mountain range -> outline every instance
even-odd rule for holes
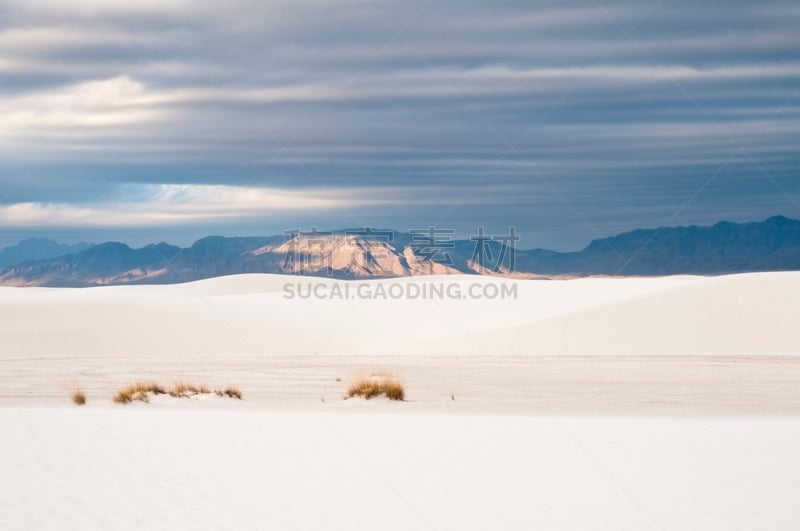
[[[46,238],[30,238],[8,247],[0,249],[0,268],[4,268],[25,262],[52,258],[85,250],[93,246],[93,244],[82,242],[70,245],[56,242]]]
[[[85,286],[142,283],[177,283],[225,275],[248,273],[302,274],[346,279],[394,277],[430,274],[484,274],[523,278],[561,278],[598,275],[621,276],[641,276],[687,274],[712,275],[753,271],[800,270],[800,221],[776,215],[761,222],[740,223],[720,222],[712,226],[666,227],[655,229],[641,229],[595,240],[581,251],[561,252],[539,249],[527,250],[511,249],[501,239],[450,240],[447,233],[412,234],[386,230],[361,229],[300,233],[291,236],[251,237],[206,236],[185,249],[162,242],[134,250],[123,243],[109,242],[81,249],[67,246],[49,248],[67,250],[66,254],[24,261],[0,269],[0,284],[14,286]],[[26,256],[19,251],[31,245],[22,241],[18,246],[0,251],[0,257]]]

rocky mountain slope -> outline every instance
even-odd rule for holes
[[[205,237],[186,249],[161,243],[134,250],[122,243],[109,242],[72,254],[20,264],[0,270],[0,284],[16,286],[83,286],[134,283],[173,283],[241,273],[303,274],[348,279],[395,277],[436,274],[489,274],[527,278],[603,275],[719,274],[750,271],[800,270],[800,221],[777,216],[760,222],[738,224],[721,222],[709,227],[693,226],[638,230],[594,241],[581,251],[564,253],[539,249],[513,251],[497,241],[451,240],[440,234],[412,234],[370,229],[353,229],[323,233],[309,232],[286,236],[258,237]]]

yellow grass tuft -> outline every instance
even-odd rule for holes
[[[80,406],[85,405],[86,401],[86,397],[81,387],[76,387],[72,395],[72,399],[75,404]]]
[[[347,393],[347,397],[361,396],[366,399],[370,399],[376,396],[383,394],[392,400],[404,400],[404,388],[401,382],[393,375],[387,372],[382,371],[366,377],[360,377],[351,383]]]
[[[199,394],[208,394],[211,392],[207,386],[203,385],[197,386],[189,383],[179,382],[173,385],[169,390],[169,396],[181,398],[193,396]]]
[[[149,402],[150,394],[168,394],[173,397],[178,398],[186,398],[201,394],[211,394],[212,392],[218,396],[227,396],[233,398],[242,399],[242,394],[240,390],[230,385],[224,389],[216,389],[212,391],[207,385],[197,385],[185,382],[177,382],[167,389],[154,382],[136,382],[127,385],[116,392],[113,398],[114,402],[123,404],[135,401]]]
[[[149,402],[148,393],[157,394],[166,394],[165,388],[154,382],[141,381],[128,384],[116,392],[113,398],[113,402],[124,404],[136,400],[145,402]]]
[[[242,399],[242,393],[237,388],[230,386],[228,386],[223,392],[225,396],[227,396],[231,398]]]
[[[383,391],[384,393],[389,399],[403,401],[405,396],[404,387],[399,381],[393,378],[388,378],[384,380]]]

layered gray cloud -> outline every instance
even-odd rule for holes
[[[520,228],[529,246],[578,247],[591,238],[638,226],[762,218],[775,213],[800,216],[800,97],[800,6],[795,2],[522,2],[420,1],[259,2],[106,1],[0,2],[0,227],[8,234],[71,227],[75,239],[107,227],[107,235],[157,227],[163,235],[280,231],[287,224],[415,226],[438,225],[468,232],[480,225]]]

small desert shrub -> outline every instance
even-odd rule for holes
[[[376,381],[369,379],[361,379],[350,384],[347,395],[348,397],[361,396],[367,399],[369,399],[380,394],[380,384]]]
[[[211,392],[208,387],[204,385],[196,386],[192,384],[181,382],[174,384],[169,390],[169,396],[181,398],[193,396],[199,394],[208,394]]]
[[[149,394],[168,394],[173,397],[178,398],[186,398],[201,394],[212,394],[211,389],[204,385],[196,385],[184,382],[177,382],[167,389],[154,382],[138,382],[129,384],[117,391],[113,398],[113,402],[125,404],[135,400],[145,402],[149,402]],[[213,393],[219,396],[227,396],[233,398],[242,399],[242,393],[235,387],[229,386],[224,389],[215,389]]]
[[[347,393],[347,397],[361,396],[366,399],[370,399],[381,394],[383,394],[392,400],[404,400],[404,388],[401,382],[389,373],[384,372],[380,372],[367,377],[362,377],[357,379],[351,383]]]
[[[225,396],[227,396],[231,398],[242,399],[242,393],[237,388],[230,386],[228,386],[223,392]]]
[[[166,394],[165,388],[154,382],[136,382],[127,385],[116,392],[113,398],[113,402],[125,404],[135,400],[149,402],[148,393],[159,394]]]
[[[73,392],[72,399],[75,404],[80,406],[85,405],[86,401],[86,397],[84,391],[78,386]]]
[[[395,379],[390,378],[384,380],[383,389],[384,394],[391,400],[404,400],[404,388],[402,384]]]
[[[112,398],[113,402],[123,404],[131,402],[133,398],[133,393],[129,393],[125,390],[118,390]]]

